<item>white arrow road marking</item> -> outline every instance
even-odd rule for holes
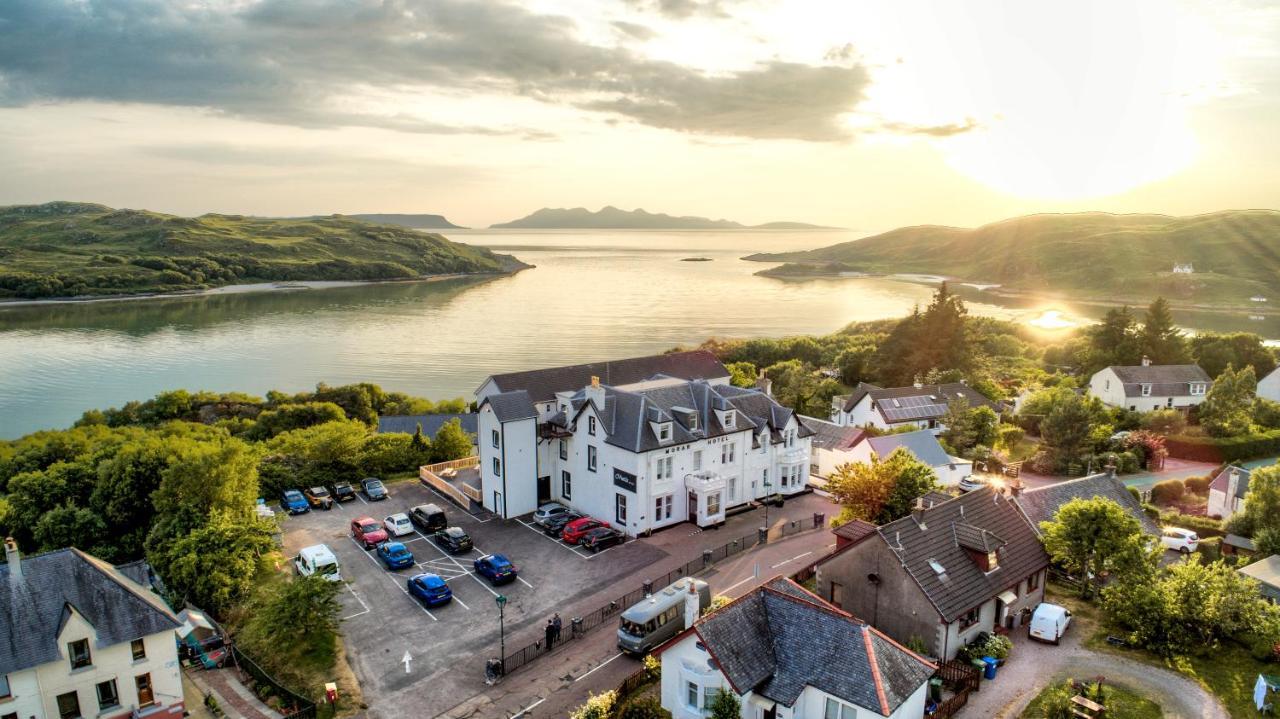
[[[404,663],[405,667],[406,674],[410,673],[410,663],[412,658],[408,650],[406,650],[403,657],[401,661]]]

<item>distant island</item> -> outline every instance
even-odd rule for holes
[[[1280,212],[1269,210],[1235,210],[1183,217],[1149,214],[1110,214],[1106,213],[1042,214],[1013,218],[971,229],[942,226],[913,226],[809,251],[753,254],[744,260],[787,263],[755,274],[787,279],[915,273],[937,275],[964,282],[1000,286],[994,292],[1011,295],[1064,294],[1076,297],[1144,301],[1159,294],[1189,303],[1245,305],[1280,296]]]
[[[433,276],[506,273],[528,267],[511,256],[448,240],[441,236],[387,224],[376,224],[338,215],[312,218],[277,219],[215,214],[189,218],[142,210],[116,209],[97,204],[73,202],[51,202],[46,204],[0,207],[0,298],[24,299],[126,296],[206,290],[223,286],[273,282],[406,280]]]
[[[506,229],[637,229],[660,230],[739,230],[744,229],[767,230],[810,230],[837,229],[804,223],[792,222],[773,222],[760,225],[750,226],[724,219],[715,220],[696,216],[675,216],[659,213],[651,213],[641,209],[627,211],[608,205],[595,213],[584,208],[543,208],[523,218],[509,222],[491,225],[491,228]]]
[[[704,257],[687,257],[680,260],[686,262],[708,262],[712,261],[712,258]]]
[[[346,216],[359,220],[379,224],[395,225],[415,229],[465,229],[467,228],[451,223],[443,215],[429,214],[355,214]]]

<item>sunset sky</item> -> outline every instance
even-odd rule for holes
[[[474,227],[509,220],[544,206],[617,206],[758,222],[793,219],[873,231],[920,223],[974,225],[1028,212],[1086,210],[1187,214],[1280,203],[1280,4],[1230,1],[924,2],[912,0],[534,0],[522,3],[458,0],[5,0],[0,3],[0,205],[70,199],[188,214],[215,212],[274,215],[374,212],[431,212]]]

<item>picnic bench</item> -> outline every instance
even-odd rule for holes
[[[1094,719],[1104,716],[1106,709],[1104,706],[1093,701],[1082,695],[1076,695],[1070,700],[1074,705],[1072,712],[1074,716],[1084,719]]]

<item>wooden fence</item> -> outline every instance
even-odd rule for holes
[[[473,456],[424,466],[419,469],[429,470],[436,474],[448,469],[461,469],[475,467],[479,467],[479,456]]]
[[[421,466],[419,474],[422,483],[435,489],[464,509],[469,509],[472,497],[440,476],[439,473],[448,470],[464,469],[478,466],[480,459],[476,456],[461,459]],[[475,493],[475,501],[480,502],[479,491],[464,484]]]

